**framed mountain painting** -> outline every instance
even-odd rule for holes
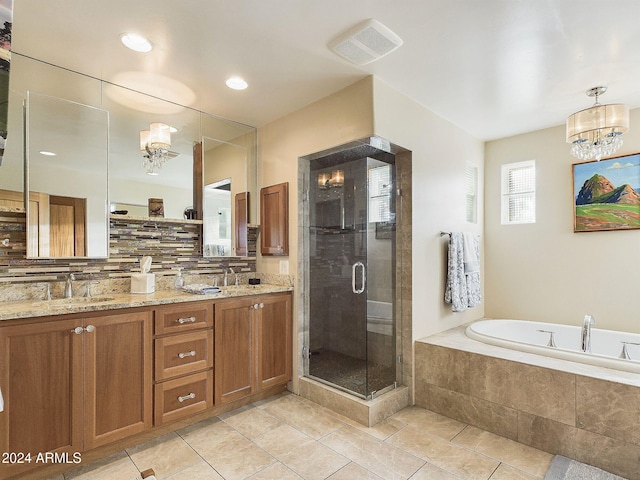
[[[603,160],[577,164],[573,164],[574,232],[640,229],[640,153]]]

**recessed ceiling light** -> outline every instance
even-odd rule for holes
[[[39,153],[45,156],[56,156],[56,153],[48,151],[40,151]]]
[[[232,77],[226,80],[226,85],[230,88],[234,89],[235,90],[243,90],[247,88],[248,87],[248,83],[243,79],[239,77]]]
[[[120,37],[123,44],[130,49],[137,52],[146,53],[152,50],[153,46],[150,40],[138,34],[132,33],[125,33]]]

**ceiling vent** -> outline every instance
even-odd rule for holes
[[[369,19],[357,25],[338,37],[329,44],[329,48],[337,54],[349,61],[358,65],[364,65],[379,59],[395,50],[403,44],[403,40],[387,27],[375,19]]]

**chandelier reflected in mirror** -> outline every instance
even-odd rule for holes
[[[582,160],[594,159],[598,161],[604,157],[610,156],[620,148],[623,142],[621,136],[629,130],[629,106],[621,104],[600,105],[598,97],[606,92],[607,87],[599,86],[587,90],[586,94],[591,97],[595,97],[595,102],[593,106],[575,113],[567,118],[566,127],[566,142],[572,144],[571,154]]]
[[[327,172],[319,173],[318,178],[318,187],[323,190],[331,188],[338,188],[343,186],[344,182],[344,170],[333,170],[330,176]]]
[[[146,170],[146,173],[150,175],[158,175],[159,171],[169,158],[169,150],[171,146],[171,127],[163,123],[155,122],[150,124],[150,129],[146,130],[140,131],[140,149],[143,154],[143,166]]]

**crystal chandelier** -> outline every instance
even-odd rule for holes
[[[597,161],[614,153],[621,147],[622,143],[621,135],[627,132],[629,128],[629,106],[620,104],[601,105],[598,100],[599,96],[605,93],[607,87],[599,86],[587,90],[586,94],[591,97],[595,97],[595,102],[593,106],[575,113],[567,118],[566,127],[566,143],[572,143],[571,154],[582,160],[596,159]]]
[[[140,149],[143,154],[143,166],[146,170],[146,173],[150,175],[158,175],[160,170],[169,157],[169,149],[171,146],[171,140],[170,127],[162,123],[157,122],[149,124],[151,129],[140,131]]]

